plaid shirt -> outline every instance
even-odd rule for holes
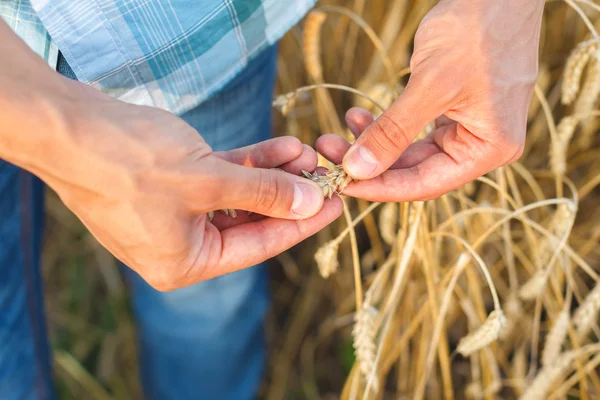
[[[0,0],[0,15],[30,46],[36,53],[43,57],[55,68],[59,48],[78,79],[112,96],[131,103],[154,106],[180,114],[194,107],[229,82],[260,51],[276,43],[314,4],[316,0],[285,1],[281,0]]]

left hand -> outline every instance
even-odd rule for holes
[[[353,108],[347,112],[346,121],[358,140],[351,146],[338,136],[326,134],[317,141],[317,150],[334,163],[343,162],[345,171],[360,182],[349,185],[343,194],[374,201],[410,201],[436,198],[498,167],[516,161],[523,152],[528,109],[538,70],[538,51],[544,0],[441,0],[423,20],[416,34],[411,62],[411,77],[402,95],[376,121],[365,110]],[[418,133],[436,119],[436,128],[425,139],[412,143]]]

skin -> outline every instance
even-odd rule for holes
[[[410,61],[411,77],[401,96],[375,122],[369,113],[361,109],[350,109],[346,115],[347,124],[357,138],[352,147],[338,136],[324,135],[317,143],[317,150],[334,163],[343,163],[345,170],[359,182],[350,185],[343,194],[373,201],[410,201],[436,198],[498,167],[506,165],[519,159],[524,148],[527,112],[538,71],[538,50],[544,0],[441,0],[422,21],[416,34],[414,52]],[[437,128],[421,141],[413,140],[434,119]]]
[[[11,54],[0,60],[0,157],[35,174],[55,190],[67,207],[74,212],[101,244],[119,259],[136,271],[153,287],[162,291],[173,290],[257,264],[282,252],[325,227],[341,214],[342,206],[339,198],[324,200],[319,186],[299,176],[301,169],[314,170],[318,162],[315,150],[290,137],[282,137],[244,148],[225,152],[213,152],[198,132],[178,117],[158,109],[127,104],[105,95],[87,86],[62,77],[50,69],[0,20],[0,54]],[[255,212],[250,216],[242,211],[235,221],[218,213],[213,222],[209,221],[206,212],[225,208],[239,209]],[[270,170],[277,166],[285,171]]]

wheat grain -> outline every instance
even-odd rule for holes
[[[569,315],[568,308],[564,307],[561,311],[547,337],[544,348],[542,352],[542,365],[547,366],[555,362],[561,351],[562,345],[567,335],[569,324]]]
[[[582,302],[574,313],[573,318],[573,323],[576,328],[578,336],[582,337],[587,335],[597,319],[598,313],[600,310],[600,283],[598,283],[592,291],[588,294],[583,302]]]
[[[585,67],[591,57],[598,48],[598,44],[597,40],[592,40],[579,44],[569,56],[564,71],[563,78],[562,97],[561,99],[563,104],[568,105],[574,101],[580,89],[580,81]]]
[[[465,356],[467,356],[485,347],[499,338],[500,334],[506,325],[506,318],[501,310],[495,310],[491,312],[486,320],[476,331],[462,338],[459,342],[456,351]]]
[[[304,27],[303,40],[303,48],[302,46],[305,67],[309,76],[315,81],[319,82],[323,81],[323,71],[321,61],[321,55],[320,34],[322,26],[327,17],[326,13],[321,11],[311,11],[306,18]]]
[[[382,238],[388,245],[392,245],[395,241],[397,233],[398,205],[397,203],[386,203],[382,208],[379,215],[379,223],[380,233]]]

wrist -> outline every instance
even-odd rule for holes
[[[75,85],[55,72],[38,56],[0,19],[0,54],[9,55],[0,59],[0,158],[38,174],[44,163],[51,162],[51,152],[58,147],[54,145],[68,125],[68,119],[70,104],[75,104]]]
[[[2,121],[0,125],[0,157],[25,169],[40,168],[50,151],[54,148],[53,142],[57,140],[67,124],[68,95],[62,93],[61,85],[47,81],[42,85],[31,82],[16,81],[12,83],[2,82],[0,79],[0,114]]]

